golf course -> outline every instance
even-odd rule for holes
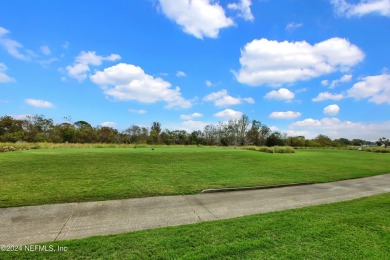
[[[39,149],[0,153],[0,175],[2,182],[0,193],[0,208],[75,202],[95,201],[169,195],[197,194],[206,189],[260,186],[306,182],[320,183],[378,175],[390,172],[390,153],[376,153],[354,150],[310,149],[298,149],[291,153],[268,153],[237,148],[207,147],[132,147],[128,148],[71,148]],[[18,250],[12,252],[0,251],[1,259],[81,259],[85,258],[108,259],[182,258],[186,259],[235,258],[330,258],[347,259],[356,258],[385,259],[390,251],[390,214],[389,209],[390,197],[389,193],[350,201],[223,220],[114,235],[39,244],[43,248],[62,248],[67,250],[37,251]]]
[[[299,259],[390,260],[390,0],[284,0],[186,0],[36,1],[0,0],[0,260],[41,259],[190,259]]]
[[[390,153],[373,153],[360,151],[334,150],[298,150],[289,154],[270,153],[230,148],[204,147],[182,147],[146,148],[106,148],[42,149],[4,153],[0,153],[0,175],[2,182],[0,193],[0,207],[9,207],[71,202],[94,201],[168,195],[196,194],[206,189],[243,187],[309,182],[319,183],[384,174],[390,172]]]

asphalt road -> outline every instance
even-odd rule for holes
[[[309,206],[343,201],[390,192],[390,174],[386,174],[372,177],[327,183],[269,189],[213,193],[182,196],[168,196],[106,201],[59,204],[8,208],[0,208],[0,245],[19,245],[87,237],[97,235],[115,234],[148,229],[238,217],[242,216]]]

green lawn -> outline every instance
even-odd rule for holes
[[[55,250],[59,246],[67,249],[67,252],[27,252],[22,248],[22,252],[0,252],[0,259],[142,259],[294,259],[389,259],[390,253],[390,193],[376,196],[351,201],[291,210],[217,221],[124,234],[50,243],[46,243],[47,247],[52,246]]]
[[[153,151],[149,148],[131,148],[47,149],[0,153],[0,176],[1,180],[0,197],[0,207],[83,201],[89,201],[151,196],[196,193],[211,188],[266,185],[302,182],[323,182],[381,174],[390,172],[390,154],[381,154],[356,151],[330,150],[299,150],[292,154],[272,154],[229,148],[198,148],[157,148]]]

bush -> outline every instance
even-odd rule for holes
[[[277,146],[271,147],[263,146],[259,147],[251,146],[247,146],[242,148],[243,149],[253,151],[263,152],[268,153],[295,153],[295,149],[289,146]]]
[[[274,152],[277,153],[295,153],[295,151],[292,147],[288,146],[282,146],[284,147],[276,146],[274,148]]]
[[[259,147],[258,151],[261,152],[270,153],[274,153],[274,151],[272,147],[261,146],[263,147]]]
[[[361,150],[369,152],[384,153],[390,153],[390,148],[378,147],[371,147],[367,148],[364,148]]]

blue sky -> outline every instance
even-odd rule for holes
[[[60,123],[67,117],[73,121],[84,120],[95,126],[104,125],[123,130],[133,124],[149,126],[155,120],[161,122],[163,128],[192,130],[203,129],[205,125],[240,117],[243,113],[277,130],[293,136],[302,135],[311,138],[323,133],[333,138],[341,137],[374,140],[390,134],[390,0],[317,0],[313,1],[291,0],[141,0],[133,1],[117,0],[107,1],[93,0],[45,1],[1,0],[0,6],[0,116],[9,115],[19,118],[28,115],[42,114]]]

